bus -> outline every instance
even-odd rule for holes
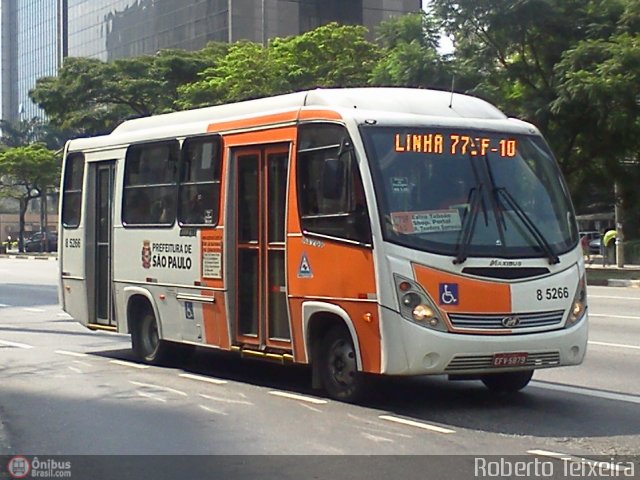
[[[477,379],[493,391],[514,392],[526,387],[535,369],[581,364],[585,355],[588,328],[585,270],[571,198],[555,158],[538,130],[531,124],[511,118],[480,98],[450,92],[403,88],[350,88],[312,90],[125,121],[107,135],[69,140],[65,147],[61,189],[59,237],[60,295],[63,310],[88,328],[131,334],[132,349],[141,361],[154,364],[201,346],[274,361],[309,365],[312,385],[336,400],[357,401],[372,374],[402,376],[447,374],[450,379]]]

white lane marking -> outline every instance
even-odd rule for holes
[[[218,402],[228,403],[233,404],[237,404],[253,406],[254,405],[252,402],[244,400],[227,399],[227,398],[216,397],[205,394],[199,394],[200,397],[210,400]]]
[[[455,430],[445,428],[425,423],[402,418],[389,415],[380,415],[379,418],[385,420],[401,424],[415,427],[440,433],[447,434],[455,433]]]
[[[83,371],[75,367],[69,366],[68,365],[68,369],[76,373],[83,373]]]
[[[639,299],[640,298],[634,297],[613,296],[602,295],[598,295],[588,294],[588,298],[610,299],[629,300],[634,301],[638,301]]]
[[[212,409],[211,408],[204,405],[199,405],[200,408],[210,413],[226,416],[228,414],[224,412],[218,410]]]
[[[166,403],[167,401],[166,399],[153,394],[139,391],[137,391],[138,396]]]
[[[393,444],[394,440],[388,438],[375,435],[365,432],[361,432],[361,433],[366,439],[371,440],[378,443],[381,442],[389,442]]]
[[[614,318],[617,319],[627,319],[640,320],[640,316],[631,316],[617,315],[603,314],[599,314],[589,313],[589,316],[592,317]]]
[[[150,367],[147,365],[143,365],[130,362],[121,360],[110,360],[110,363],[128,367],[140,369],[146,369]]]
[[[322,413],[324,412],[320,409],[312,406],[313,405],[308,405],[305,403],[300,403],[301,406],[310,410],[317,413]]]
[[[395,432],[389,430],[385,428],[380,428],[380,424],[373,421],[369,418],[364,418],[351,414],[346,415],[356,422],[364,423],[364,426],[357,426],[357,428],[369,430],[371,432],[380,433],[397,437],[406,438],[414,438],[410,435],[405,433]]]
[[[24,311],[37,313],[41,313],[46,311],[47,310],[35,308],[23,308]]]
[[[583,465],[588,465],[598,469],[598,470],[605,471],[611,476],[619,476],[619,474],[632,474],[631,469],[633,468],[629,463],[625,462],[616,463],[612,460],[611,462],[604,462],[586,458],[561,453],[542,450],[530,450],[526,452],[533,455],[560,459],[566,462],[579,463]],[[617,472],[618,474],[612,473]]]
[[[640,346],[632,345],[621,344],[604,342],[592,341],[588,341],[588,344],[596,345],[601,346],[605,346],[618,348],[622,348],[635,349],[640,350]]]
[[[77,363],[76,364],[88,367],[92,367],[92,365],[90,363],[82,361],[77,360],[73,360],[73,363]]]
[[[255,405],[253,403],[245,400],[241,400],[229,399],[211,396],[206,394],[199,394],[200,397],[213,401],[226,403],[233,404],[249,405],[251,406]]]
[[[636,395],[610,392],[595,390],[587,388],[556,384],[546,383],[538,381],[532,381],[530,386],[551,390],[588,396],[610,400],[624,401],[626,402],[640,404],[640,396]]]
[[[143,387],[151,388],[169,392],[177,394],[183,396],[187,396],[189,395],[185,392],[168,387],[152,384],[134,381],[129,381],[131,384]]]
[[[24,343],[13,342],[5,340],[0,340],[0,345],[4,345],[6,346],[20,348],[24,349],[28,349],[35,348],[31,345],[23,344]]]
[[[327,400],[320,399],[291,393],[279,391],[270,391],[269,394],[272,395],[291,399],[310,403],[315,404],[324,404],[328,403]]]
[[[217,385],[222,385],[227,383],[227,381],[203,376],[186,373],[181,373],[183,374],[179,374],[180,377],[205,382]]]
[[[62,355],[77,357],[87,357],[89,356],[85,353],[77,352],[62,350],[56,350],[55,353]]]

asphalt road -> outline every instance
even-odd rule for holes
[[[640,451],[640,289],[601,287],[589,288],[591,334],[586,362],[578,367],[537,371],[529,387],[517,395],[494,395],[477,382],[449,382],[444,378],[376,379],[371,396],[361,405],[344,404],[323,397],[309,388],[309,371],[303,367],[286,367],[242,359],[202,349],[188,362],[168,367],[150,367],[136,363],[130,355],[128,336],[88,331],[67,316],[57,305],[56,277],[57,261],[0,259],[0,264],[0,455],[52,456],[97,455],[101,457],[73,457],[76,478],[114,478],[113,469],[119,467],[118,478],[174,478],[216,473],[215,478],[363,478],[473,478],[488,456],[518,455],[526,462],[552,462],[555,479],[566,467],[556,455],[568,455],[577,466],[593,460],[609,462],[613,455],[635,455]],[[120,457],[124,455],[173,455],[168,457]]]

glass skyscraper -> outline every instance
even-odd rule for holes
[[[2,118],[13,121],[28,120],[36,116],[43,116],[41,111],[29,100],[28,91],[34,87],[36,78],[55,74],[60,64],[60,54],[59,9],[57,0],[2,0],[0,37],[2,57]]]
[[[28,91],[34,87],[37,78],[55,74],[65,56],[81,56],[109,60],[153,53],[166,48],[194,50],[204,47],[210,41],[234,42],[242,39],[264,43],[270,38],[296,35],[332,21],[367,26],[372,33],[376,25],[389,17],[420,10],[422,0],[3,0],[0,9],[0,55],[2,62],[0,97],[2,101],[1,117],[10,120],[29,119],[36,115],[43,116],[28,97]]]

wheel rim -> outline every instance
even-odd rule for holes
[[[156,350],[159,343],[159,338],[157,326],[155,320],[151,315],[145,319],[146,326],[144,338],[145,352],[147,356],[153,355]]]
[[[335,383],[344,386],[348,386],[354,383],[357,370],[354,347],[348,341],[341,339],[333,344],[330,351],[329,362],[329,368],[331,376]]]

